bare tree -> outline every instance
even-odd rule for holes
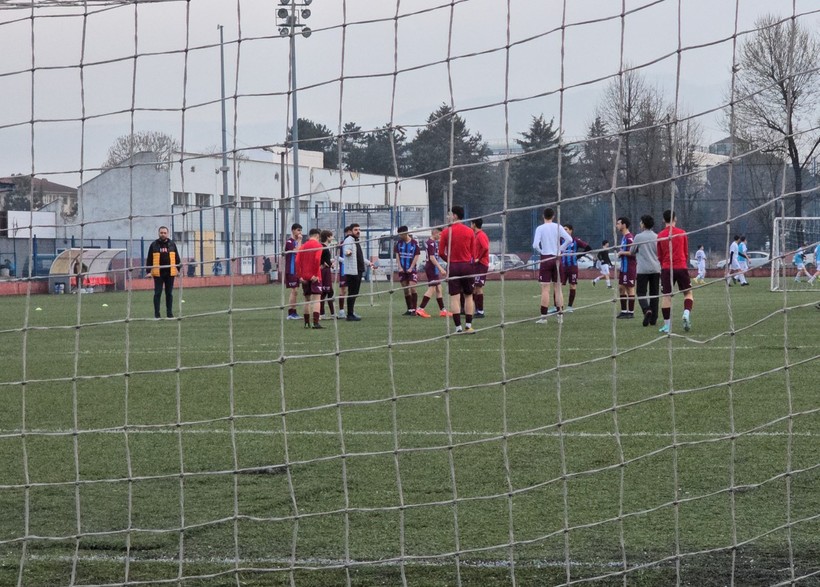
[[[106,161],[101,165],[105,169],[115,167],[127,160],[135,154],[141,152],[152,152],[156,154],[159,165],[164,166],[169,165],[174,153],[180,149],[178,141],[169,135],[155,131],[141,131],[132,134],[120,136],[109,149]]]
[[[705,192],[706,178],[700,171],[702,157],[697,150],[702,141],[703,134],[701,126],[695,119],[684,117],[675,124],[670,126],[670,130],[674,167],[671,174],[676,185],[676,199],[675,206],[681,216],[687,219],[687,223],[691,226],[699,222],[696,213],[699,207],[699,201]]]
[[[773,15],[766,15],[756,21],[756,32],[741,45],[738,58],[734,102],[734,124],[736,136],[746,142],[765,151],[779,154],[789,161],[793,175],[795,193],[793,215],[802,216],[803,172],[814,157],[820,142],[817,121],[817,107],[820,100],[820,45],[815,34],[793,19],[782,20]]]
[[[665,104],[661,91],[648,83],[640,73],[634,70],[627,70],[623,75],[612,80],[605,90],[596,115],[609,127],[620,135],[620,161],[618,173],[618,187],[624,187],[616,199],[616,206],[621,212],[634,218],[641,213],[658,214],[663,208],[662,197],[669,193],[668,182],[662,182],[669,177],[669,143],[666,136],[666,124],[670,110]]]

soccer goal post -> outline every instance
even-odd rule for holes
[[[771,264],[771,291],[800,291],[812,286],[814,282],[810,282],[806,274],[814,275],[817,267],[816,249],[820,241],[820,217],[781,217],[775,219],[773,230]],[[797,262],[803,265],[805,271],[800,271]]]

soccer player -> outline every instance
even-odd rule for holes
[[[319,302],[322,291],[322,271],[321,262],[323,247],[319,240],[321,232],[317,227],[309,230],[309,238],[299,248],[296,253],[296,270],[305,300],[303,316],[304,320],[304,328],[311,329],[311,315],[314,329],[319,329],[323,328],[320,324]]]
[[[169,238],[169,230],[165,225],[158,228],[158,239],[151,243],[148,250],[145,264],[154,280],[154,294],[153,299],[155,320],[160,318],[160,301],[164,288],[166,305],[166,318],[174,318],[173,311],[173,289],[175,278],[181,269],[181,259],[174,241]],[[82,271],[79,261],[75,270]],[[82,283],[78,277],[78,289]]]
[[[748,248],[745,235],[741,235],[738,245],[738,261],[743,277],[742,286],[748,286],[749,284],[745,278],[745,274],[749,269]]]
[[[727,283],[732,286],[732,281],[736,281],[743,285],[747,284],[745,276],[742,271],[740,263],[739,254],[740,242],[741,236],[736,234],[733,238],[733,241],[729,249],[729,259],[727,265],[729,272],[727,276]]]
[[[473,295],[475,307],[475,319],[484,318],[484,288],[486,281],[486,276],[489,270],[489,239],[486,233],[482,230],[483,222],[483,218],[476,218],[471,223],[471,227],[475,234],[474,249],[473,253],[475,278]]]
[[[619,217],[616,221],[616,229],[622,236],[617,256],[619,260],[619,268],[618,279],[621,310],[616,319],[633,319],[636,293],[636,286],[637,267],[636,258],[633,251],[633,243],[634,237],[630,230],[630,220],[626,217]]]
[[[320,301],[320,318],[325,318],[325,302],[327,302],[330,318],[335,318],[333,280],[332,276],[333,256],[331,249],[333,236],[333,232],[329,230],[322,230],[320,234],[320,242],[323,246],[321,260],[321,268],[322,290]]]
[[[589,252],[593,249],[588,243],[574,236],[574,230],[572,224],[563,224],[564,228],[571,237],[570,243],[566,243],[566,247],[561,258],[560,273],[561,287],[569,283],[569,297],[565,312],[570,313],[574,311],[573,306],[576,296],[578,276],[578,259],[579,251]]]
[[[606,282],[607,288],[612,288],[610,274],[611,267],[609,253],[609,240],[603,240],[601,250],[597,253],[596,260],[600,275],[592,280],[592,285],[595,286],[600,279],[604,278]]]
[[[543,212],[543,223],[536,228],[533,241],[532,248],[538,251],[540,255],[539,278],[538,278],[541,289],[540,316],[536,323],[543,324],[547,322],[551,295],[551,287],[555,283],[555,297],[557,320],[559,324],[563,322],[563,293],[559,285],[559,256],[566,248],[572,240],[572,236],[559,224],[554,222],[555,211],[551,208],[546,208]]]
[[[296,252],[299,248],[302,242],[302,232],[303,228],[299,223],[294,223],[291,227],[291,235],[286,241],[284,249],[284,258],[285,268],[284,272],[285,280],[285,287],[290,290],[289,297],[289,306],[287,319],[298,320],[299,318],[296,306],[298,297],[297,290],[300,284],[296,269]]]
[[[451,315],[444,307],[441,280],[445,272],[441,264],[439,253],[439,240],[441,232],[440,228],[435,227],[431,229],[431,235],[425,243],[427,258],[425,265],[425,272],[427,280],[427,289],[417,310],[416,315],[423,318],[429,318],[432,316],[424,309],[434,295],[439,307],[439,317],[448,317]]]
[[[705,284],[706,266],[706,256],[703,244],[700,244],[696,253],[695,257],[697,268],[698,273],[694,280],[698,284],[702,285]]]
[[[805,252],[801,246],[795,251],[793,258],[793,264],[797,269],[797,273],[794,279],[795,282],[801,282],[801,275],[804,275],[810,280],[812,276],[808,271],[805,266]]]
[[[809,284],[812,286],[820,274],[820,242],[818,242],[814,249],[814,256],[815,272],[813,276],[809,280]]]
[[[415,316],[417,305],[417,293],[415,287],[417,280],[416,266],[420,253],[418,242],[410,235],[408,226],[400,226],[397,233],[399,237],[394,246],[394,252],[398,269],[398,280],[403,288],[405,301],[407,309],[404,315]]]
[[[352,234],[352,230],[350,226],[346,226],[343,232],[344,236],[342,242],[338,247],[338,255],[337,259],[339,295],[339,310],[336,316],[340,319],[346,318],[345,307],[345,301],[347,294],[347,276],[345,275],[344,266],[345,263],[343,251],[343,243],[345,239]]]
[[[638,297],[638,301],[643,312],[643,326],[655,325],[658,319],[659,293],[659,286],[661,267],[657,255],[657,235],[652,229],[654,225],[654,218],[649,215],[643,215],[640,220],[641,232],[635,235],[633,242],[635,255],[637,263],[636,292]],[[647,289],[649,294],[647,299]]]
[[[671,328],[671,297],[673,284],[677,284],[679,291],[683,292],[684,298],[683,326],[685,331],[691,331],[691,312],[693,305],[693,295],[687,265],[689,257],[688,246],[688,237],[685,231],[677,227],[674,213],[670,209],[663,212],[665,227],[658,235],[657,253],[661,264],[662,312],[664,320],[664,326],[659,331],[668,335]]]
[[[447,262],[448,286],[452,316],[455,326],[455,332],[469,334],[475,332],[472,328],[472,320],[474,311],[473,288],[474,284],[473,269],[473,257],[475,234],[472,229],[461,222],[464,217],[464,210],[462,206],[457,205],[452,207],[449,217],[450,225],[442,231],[439,244],[439,254]],[[463,329],[461,323],[461,294],[464,294],[465,324]]]

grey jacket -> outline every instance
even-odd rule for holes
[[[632,248],[632,252],[637,258],[637,274],[646,274],[661,273],[661,267],[657,254],[657,234],[651,230],[645,230],[634,236]]]

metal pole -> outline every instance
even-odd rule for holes
[[[222,173],[224,232],[225,256],[227,263],[226,275],[231,275],[230,227],[228,190],[227,143],[225,81],[224,47],[223,30],[223,25],[218,25],[220,36],[221,87],[222,151],[222,165],[220,169]]]
[[[296,23],[296,3],[293,2],[291,8],[290,47],[291,84],[292,98],[292,128],[291,132],[292,144],[293,181],[294,223],[300,223],[300,202],[299,198],[300,194],[299,181],[299,144],[298,121],[297,90],[296,65],[296,46],[295,42],[296,30],[294,23]]]

